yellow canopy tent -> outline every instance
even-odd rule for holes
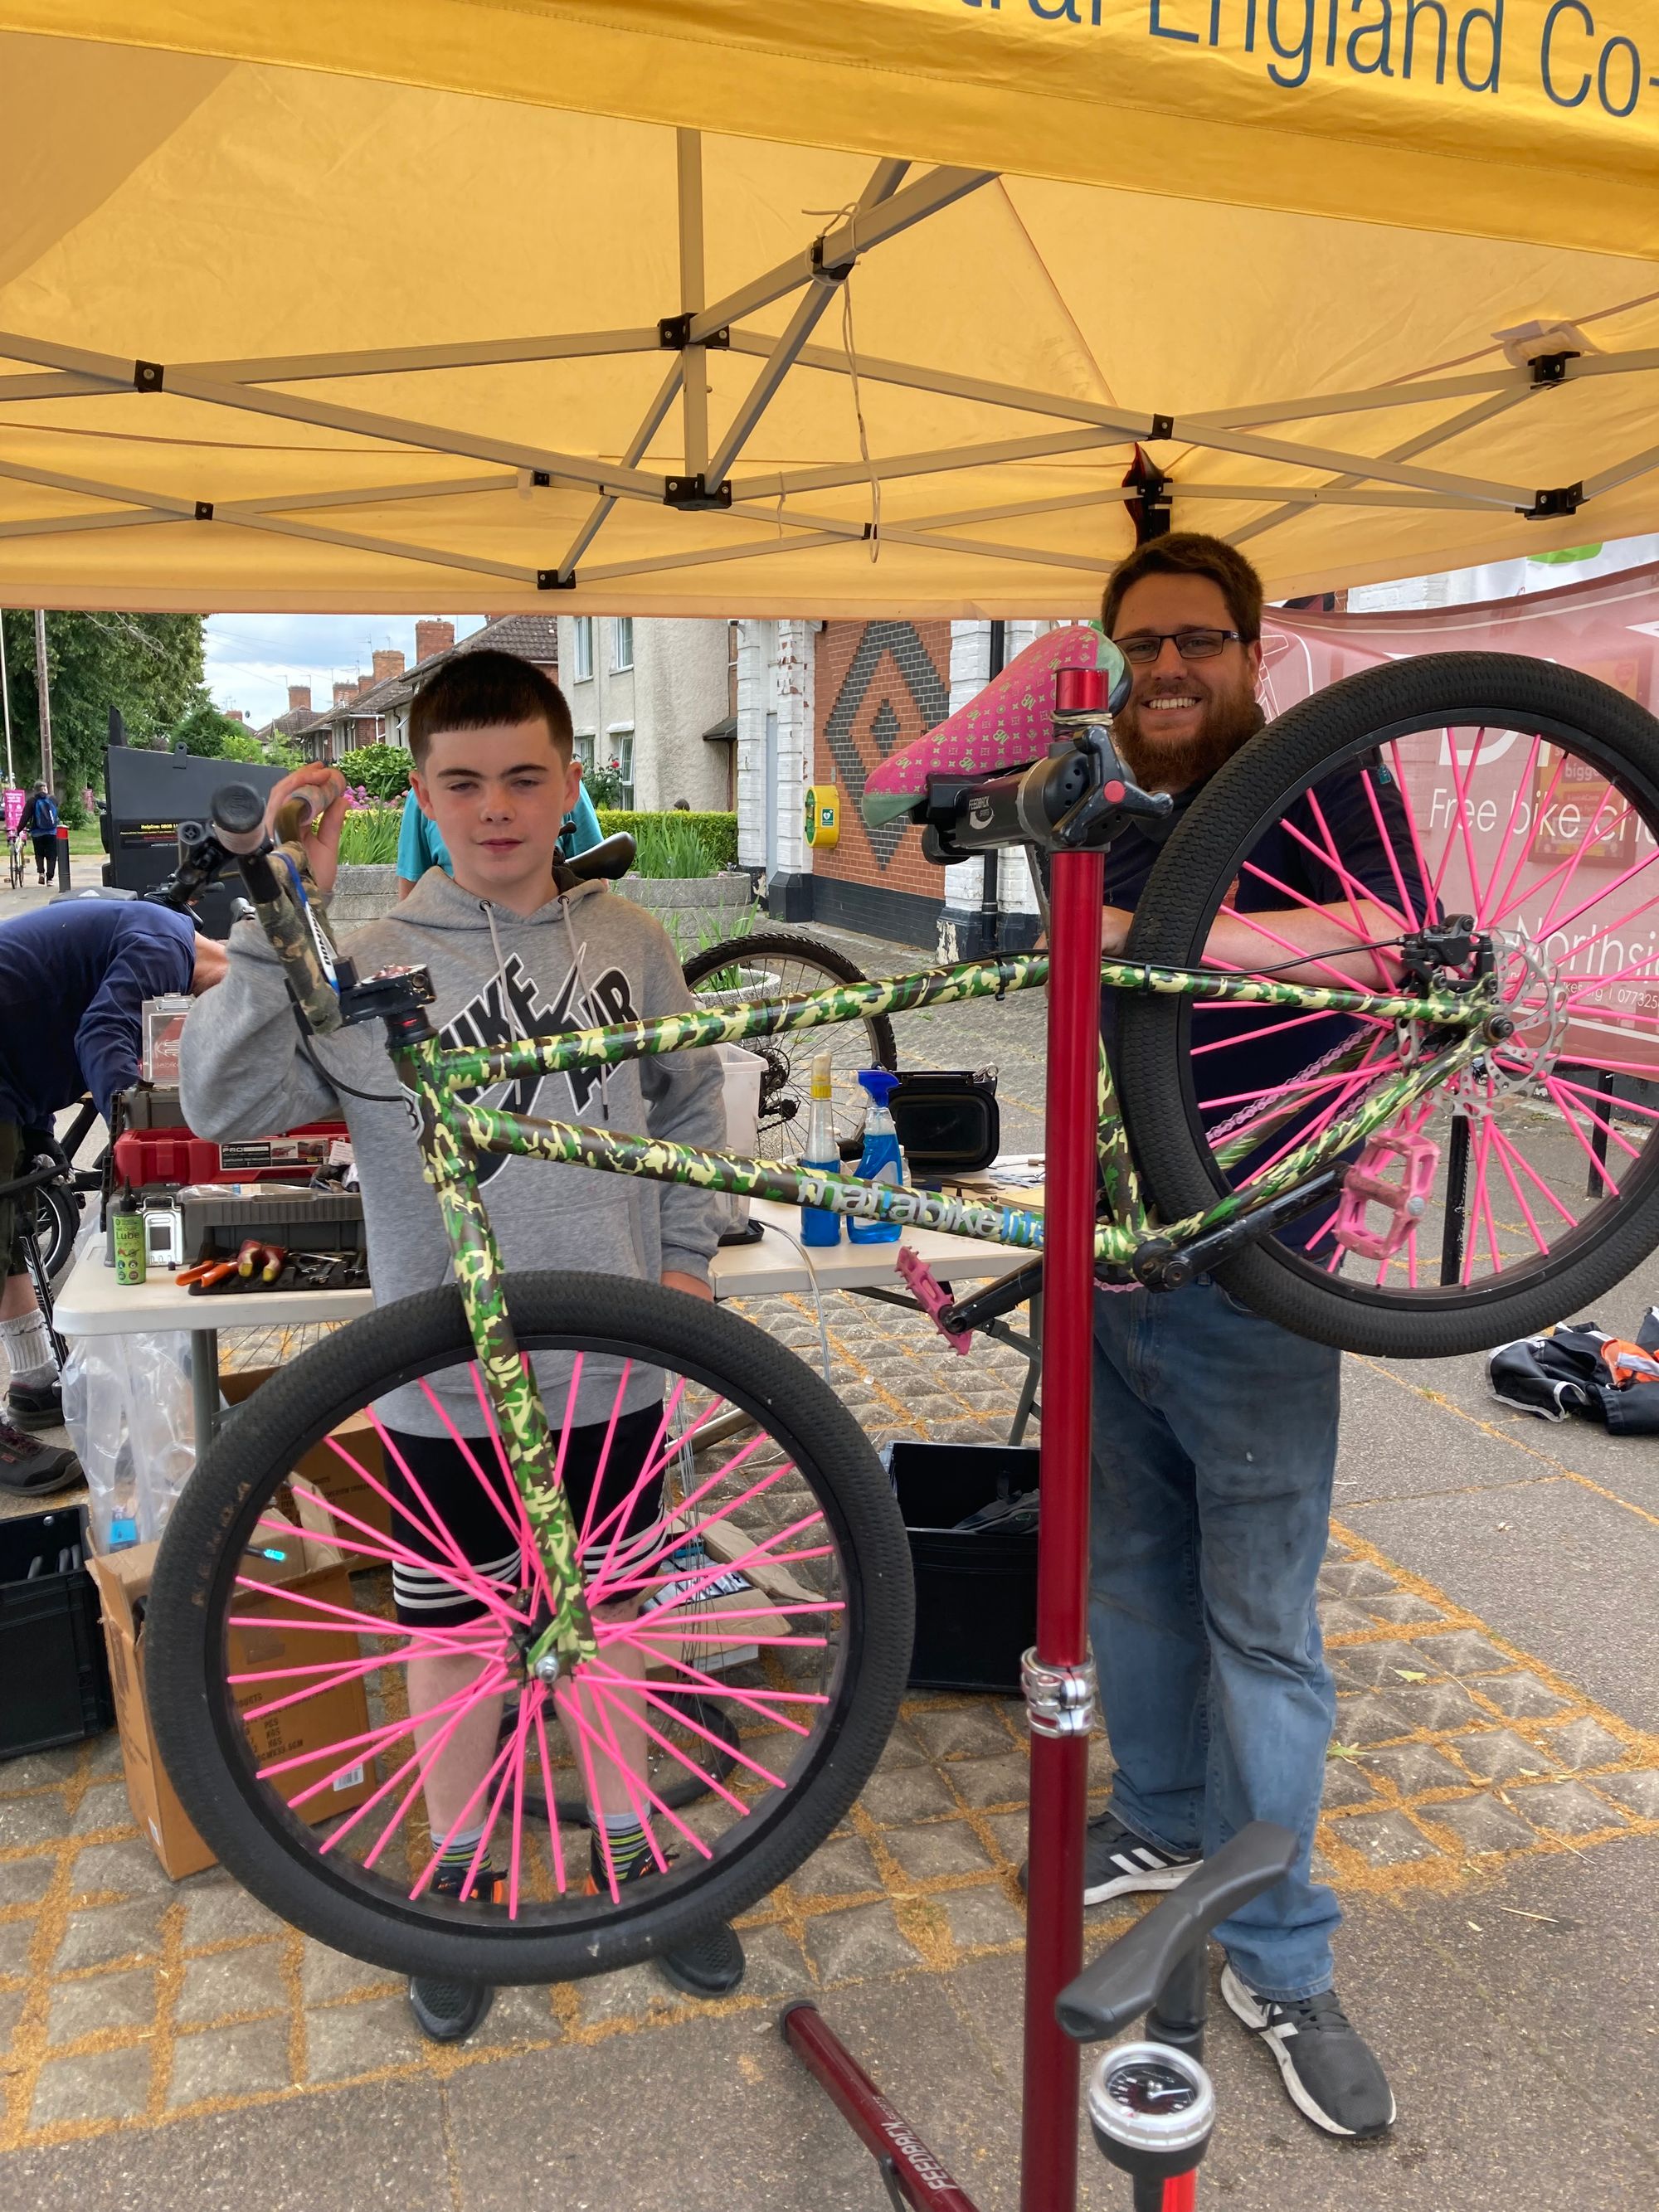
[[[1249,547],[1275,596],[1658,527],[1659,8],[1651,1],[1390,0],[0,0],[0,601],[168,608],[607,609],[642,613],[1066,614],[1091,608],[1103,572],[1133,541],[1137,494]]]

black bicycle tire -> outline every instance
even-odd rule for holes
[[[884,1747],[907,1680],[914,1620],[909,1551],[891,1487],[863,1431],[825,1384],[788,1351],[732,1314],[650,1285],[570,1271],[508,1276],[505,1293],[521,1345],[551,1337],[601,1352],[620,1346],[710,1379],[787,1443],[803,1473],[810,1462],[826,1518],[837,1519],[846,1576],[846,1666],[809,1771],[787,1791],[788,1805],[718,1866],[691,1869],[653,1904],[654,1884],[640,1884],[613,1925],[527,1934],[520,1925],[434,1928],[387,1900],[372,1905],[271,1818],[264,1794],[250,1785],[245,1736],[224,1711],[214,1627],[249,1530],[286,1469],[349,1411],[449,1355],[456,1362],[473,1357],[458,1290],[438,1289],[386,1306],[327,1339],[278,1373],[220,1432],[174,1508],[158,1556],[147,1618],[147,1686],[157,1744],[180,1799],[207,1844],[258,1899],[321,1942],[398,1972],[499,1983],[558,1981],[617,1970],[696,1936],[756,1904],[815,1850],[848,1810]]]
[[[36,1237],[40,1248],[42,1266],[50,1291],[55,1296],[71,1267],[81,1223],[81,1207],[76,1192],[60,1184],[48,1183],[36,1191]],[[50,1248],[41,1232],[41,1218],[48,1212],[52,1218],[53,1233]]]
[[[1178,966],[1199,961],[1212,915],[1256,838],[1296,791],[1399,729],[1486,723],[1577,743],[1659,829],[1659,723],[1628,696],[1577,671],[1519,656],[1468,653],[1431,655],[1364,670],[1295,707],[1248,743],[1207,785],[1161,854],[1138,906],[1125,957]],[[1611,1201],[1543,1263],[1477,1284],[1407,1291],[1313,1273],[1269,1240],[1249,1248],[1215,1271],[1222,1286],[1260,1315],[1311,1340],[1380,1358],[1427,1358],[1475,1352],[1547,1326],[1591,1305],[1659,1245],[1659,1141],[1652,1142],[1616,1201]],[[1117,1071],[1124,1120],[1153,1206],[1165,1221],[1205,1210],[1226,1187],[1197,1134],[1185,1074],[1191,1001],[1177,996],[1124,993],[1119,1000]]]
[[[699,982],[725,966],[741,963],[744,959],[769,955],[818,964],[840,984],[859,984],[872,980],[846,954],[815,938],[772,932],[726,940],[691,956],[683,965],[686,985],[695,992]],[[872,1066],[896,1072],[898,1065],[896,1042],[890,1018],[877,1013],[861,1018],[872,1049]]]

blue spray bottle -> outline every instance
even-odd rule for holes
[[[858,1079],[870,1099],[866,1118],[863,1148],[855,1173],[860,1180],[900,1185],[906,1180],[905,1164],[888,1102],[899,1080],[898,1075],[883,1069],[860,1070]],[[892,1243],[900,1240],[902,1228],[899,1223],[848,1217],[848,1241],[860,1243]]]

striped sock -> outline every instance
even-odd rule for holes
[[[617,1879],[621,1882],[640,1869],[641,1863],[654,1867],[649,1838],[641,1821],[632,1814],[601,1815],[601,1820]],[[597,1837],[593,1839],[595,1853],[603,1863],[603,1852]]]
[[[453,1830],[446,1840],[440,1856],[438,1871],[440,1875],[464,1872],[470,1867],[483,1833],[483,1825],[480,1823],[468,1831]],[[480,1870],[481,1876],[487,1869],[487,1863]]]

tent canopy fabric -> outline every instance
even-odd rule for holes
[[[396,0],[0,1],[0,602],[92,606],[861,615],[1085,615],[1148,513],[1246,546],[1275,597],[1636,534],[1658,526],[1659,9],[1645,0],[1618,21],[1578,0]]]

